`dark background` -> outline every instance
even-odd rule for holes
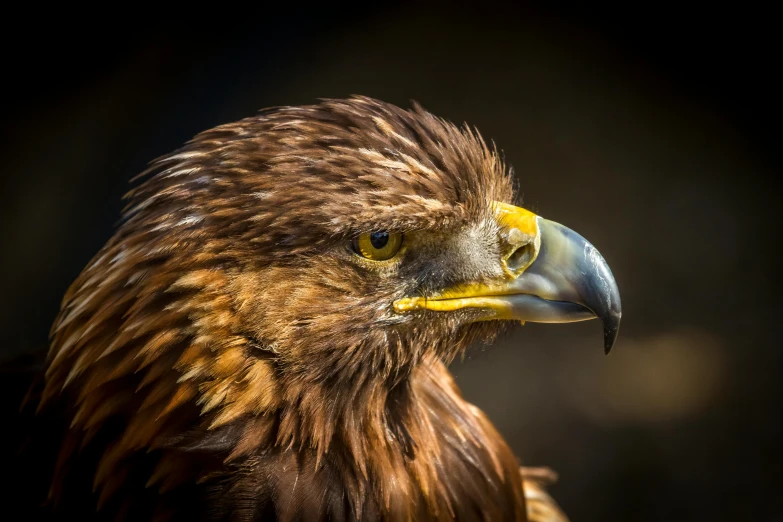
[[[599,324],[525,325],[489,349],[475,350],[454,368],[466,396],[485,410],[526,465],[552,465],[562,478],[552,491],[574,521],[781,521],[781,387],[779,219],[780,81],[780,30],[772,13],[746,8],[655,6],[585,10],[443,6],[321,6],[290,13],[258,6],[250,11],[228,2],[197,20],[126,8],[110,13],[49,12],[49,23],[32,16],[5,16],[3,36],[2,243],[0,274],[0,347],[2,358],[47,345],[47,333],[65,289],[111,234],[131,179],[146,163],[212,126],[245,117],[264,107],[313,103],[318,98],[365,94],[407,107],[411,99],[457,123],[468,121],[502,148],[519,177],[527,208],[578,230],[598,247],[615,273],[624,301],[624,321],[614,353],[603,357]]]

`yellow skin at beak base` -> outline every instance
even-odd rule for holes
[[[466,308],[481,308],[491,310],[496,313],[486,319],[514,319],[511,306],[508,301],[497,297],[517,293],[504,284],[478,284],[462,285],[457,289],[447,290],[436,296],[403,298],[393,303],[396,312],[405,312],[420,309],[448,312]],[[523,208],[500,202],[493,202],[496,219],[507,242],[516,247],[520,247],[532,242],[533,254],[524,265],[511,269],[506,262],[517,248],[509,248],[500,261],[508,279],[515,279],[536,260],[540,249],[541,239],[537,215]]]
[[[609,266],[594,246],[576,232],[558,223],[544,219],[524,209],[496,202],[493,206],[499,230],[501,249],[499,262],[505,276],[495,281],[471,282],[454,287],[432,296],[403,298],[394,303],[395,311],[402,312],[423,309],[446,312],[467,308],[481,308],[491,313],[479,315],[475,320],[509,319],[542,323],[564,323],[600,318],[604,331],[604,351],[608,354],[617,338],[622,312],[619,290]]]
[[[475,288],[462,292],[461,296],[452,298],[442,296],[434,299],[421,297],[405,298],[395,302],[394,307],[397,312],[404,312],[419,309],[447,312],[467,308],[480,308],[493,310],[496,314],[486,319],[513,319],[512,306],[506,301],[488,294],[484,291],[487,287],[477,284]]]

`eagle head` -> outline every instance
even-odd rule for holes
[[[515,205],[513,178],[498,152],[469,127],[459,128],[415,106],[410,112],[363,96],[309,106],[277,108],[201,133],[183,147],[155,161],[129,195],[119,229],[68,290],[53,330],[41,407],[64,398],[69,428],[62,448],[53,491],[62,491],[81,447],[100,443],[91,481],[105,503],[130,484],[140,453],[153,460],[143,486],[165,492],[190,483],[226,484],[222,493],[244,491],[243,510],[273,508],[279,518],[293,517],[307,506],[338,519],[396,513],[403,518],[460,514],[460,505],[487,505],[469,512],[520,515],[519,477],[507,447],[481,413],[461,399],[443,366],[475,341],[490,341],[502,325],[515,321],[564,322],[598,318],[603,322],[606,352],[615,341],[621,312],[618,290],[608,266],[596,249],[576,232]],[[322,487],[325,499],[281,500],[281,492],[299,480]],[[250,495],[246,479],[235,479],[238,468],[254,476]],[[211,459],[197,460],[192,454],[209,454]]]

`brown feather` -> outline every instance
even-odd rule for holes
[[[511,178],[499,155],[475,131],[440,120],[418,106],[409,112],[369,98],[356,97],[304,107],[279,108],[204,132],[180,149],[157,160],[142,176],[145,180],[131,191],[121,226],[68,290],[55,323],[40,411],[64,411],[70,425],[56,471],[53,498],[59,497],[71,466],[82,462],[109,514],[137,509],[134,498],[151,498],[153,513],[181,516],[190,508],[201,518],[259,520],[270,514],[280,520],[526,520],[526,507],[518,461],[488,419],[461,397],[445,365],[476,340],[490,341],[497,332],[498,324],[467,322],[470,312],[443,317],[426,313],[395,316],[390,303],[402,296],[493,275],[492,269],[464,247],[466,234],[482,237],[489,257],[497,249],[490,202],[514,200]],[[349,252],[350,238],[375,229],[402,232],[420,256],[378,272]],[[95,466],[82,459],[79,446],[95,451]]]

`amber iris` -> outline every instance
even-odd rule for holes
[[[375,261],[383,261],[388,260],[395,256],[401,247],[402,241],[402,234],[385,231],[378,231],[364,234],[355,239],[353,244],[355,252],[362,257]]]

